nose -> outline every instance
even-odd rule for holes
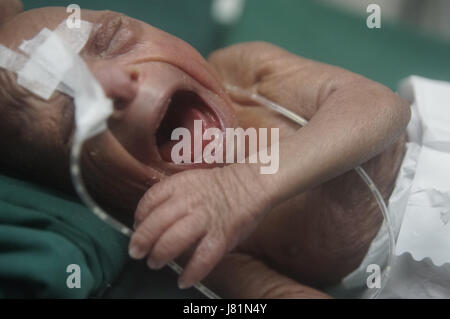
[[[106,67],[102,67],[94,71],[95,76],[101,85],[107,97],[111,98],[114,102],[115,114],[116,115],[128,107],[137,96],[139,75],[137,70],[116,66],[110,66]]]

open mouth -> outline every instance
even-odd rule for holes
[[[194,162],[194,134],[195,121],[201,121],[202,127],[201,134],[202,138],[206,129],[215,128],[222,130],[221,123],[218,117],[215,113],[203,100],[199,95],[194,92],[186,90],[178,90],[173,94],[165,115],[156,133],[156,139],[159,152],[162,159],[167,162],[173,162],[172,157],[172,148],[181,140],[172,140],[172,132],[178,128],[184,128],[189,131],[191,140],[190,143],[190,155],[191,163]],[[211,141],[202,139],[202,151]],[[179,156],[186,156],[188,155],[180,153]]]

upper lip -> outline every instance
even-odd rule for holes
[[[224,131],[225,129],[225,124],[223,120],[219,114],[220,111],[215,103],[211,103],[211,102],[205,94],[205,92],[194,87],[182,84],[184,85],[180,85],[172,87],[161,99],[159,107],[160,109],[160,115],[156,124],[155,127],[159,128],[164,118],[167,113],[172,98],[176,92],[181,91],[187,91],[195,93],[204,103],[207,107],[208,106],[215,116],[217,120],[218,128]]]
[[[207,90],[199,88],[193,85],[186,85],[186,83],[175,83],[161,98],[159,104],[155,107],[159,108],[159,115],[155,123],[153,123],[156,129],[155,134],[160,127],[168,111],[170,105],[172,101],[172,97],[179,91],[186,91],[191,92],[197,95],[210,110],[214,115],[215,119],[215,123],[219,129],[224,133],[226,125],[222,116],[220,116],[221,111],[218,105],[212,101],[207,94]],[[159,160],[163,160],[160,155],[158,150],[157,154]]]
[[[180,165],[170,162],[164,161],[161,156],[157,141],[157,133],[168,111],[173,95],[180,90],[194,93],[215,116],[215,126],[225,132],[225,128],[234,124],[230,119],[225,103],[219,95],[203,86],[193,78],[175,66],[162,62],[152,62],[156,64],[149,63],[153,65],[142,66],[138,95],[124,111],[131,110],[128,118],[124,113],[125,122],[121,124],[117,137],[121,143],[131,155],[144,164],[156,167],[162,171],[174,171],[191,167],[191,165]]]

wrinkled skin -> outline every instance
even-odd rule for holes
[[[159,268],[175,257],[186,266],[179,285],[187,287],[207,276],[206,283],[224,297],[247,298],[319,298],[327,295],[307,286],[324,287],[335,284],[359,265],[380,226],[382,218],[370,193],[351,168],[362,163],[387,199],[391,193],[404,150],[404,129],[409,119],[409,109],[403,101],[386,88],[360,76],[341,69],[298,57],[269,44],[261,43],[242,44],[214,52],[207,62],[186,43],[146,24],[112,12],[97,12],[84,10],[81,18],[99,24],[81,54],[109,97],[114,99],[116,108],[107,132],[86,144],[83,161],[83,174],[91,192],[98,201],[128,221],[135,211],[136,232],[131,241],[132,255],[139,258],[147,257],[150,268]],[[213,168],[200,165],[175,165],[161,159],[156,136],[159,126],[175,92],[194,92],[215,114],[222,127],[280,127],[280,170],[278,174],[267,176],[257,174],[258,165],[238,164]],[[68,158],[73,130],[73,105],[67,96],[55,92],[50,101],[43,101],[15,85],[13,74],[1,72],[0,108],[3,113],[0,146],[8,155],[2,158],[3,165],[43,183],[47,170],[54,172],[52,183],[67,188],[70,183],[68,176]],[[44,8],[23,13],[6,21],[0,32],[0,42],[14,49],[25,39],[33,37],[42,27],[55,28],[67,15],[63,8]],[[265,96],[311,120],[307,127],[301,129],[288,121],[238,96],[228,97],[221,83],[234,84]]]

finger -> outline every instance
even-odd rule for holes
[[[168,199],[169,199],[172,193],[167,186],[165,188],[165,181],[161,181],[160,183],[155,185],[146,192],[139,202],[136,209],[135,214],[135,225],[137,225],[143,221],[148,215],[148,214],[158,206],[162,205]]]
[[[154,245],[150,253],[148,260],[149,267],[153,269],[159,269],[196,243],[207,234],[204,223],[199,222],[198,219],[191,216],[187,216],[177,222],[166,231],[158,240]]]
[[[199,244],[190,260],[181,275],[178,281],[179,288],[182,289],[189,288],[206,277],[222,258],[226,252],[226,246],[225,241],[211,235],[207,235]]]
[[[155,209],[137,228],[130,241],[129,250],[130,256],[135,259],[141,259],[147,255],[156,241],[168,228],[178,220],[186,215],[185,210],[178,208],[181,206],[174,205],[172,201],[168,201],[161,206]]]

